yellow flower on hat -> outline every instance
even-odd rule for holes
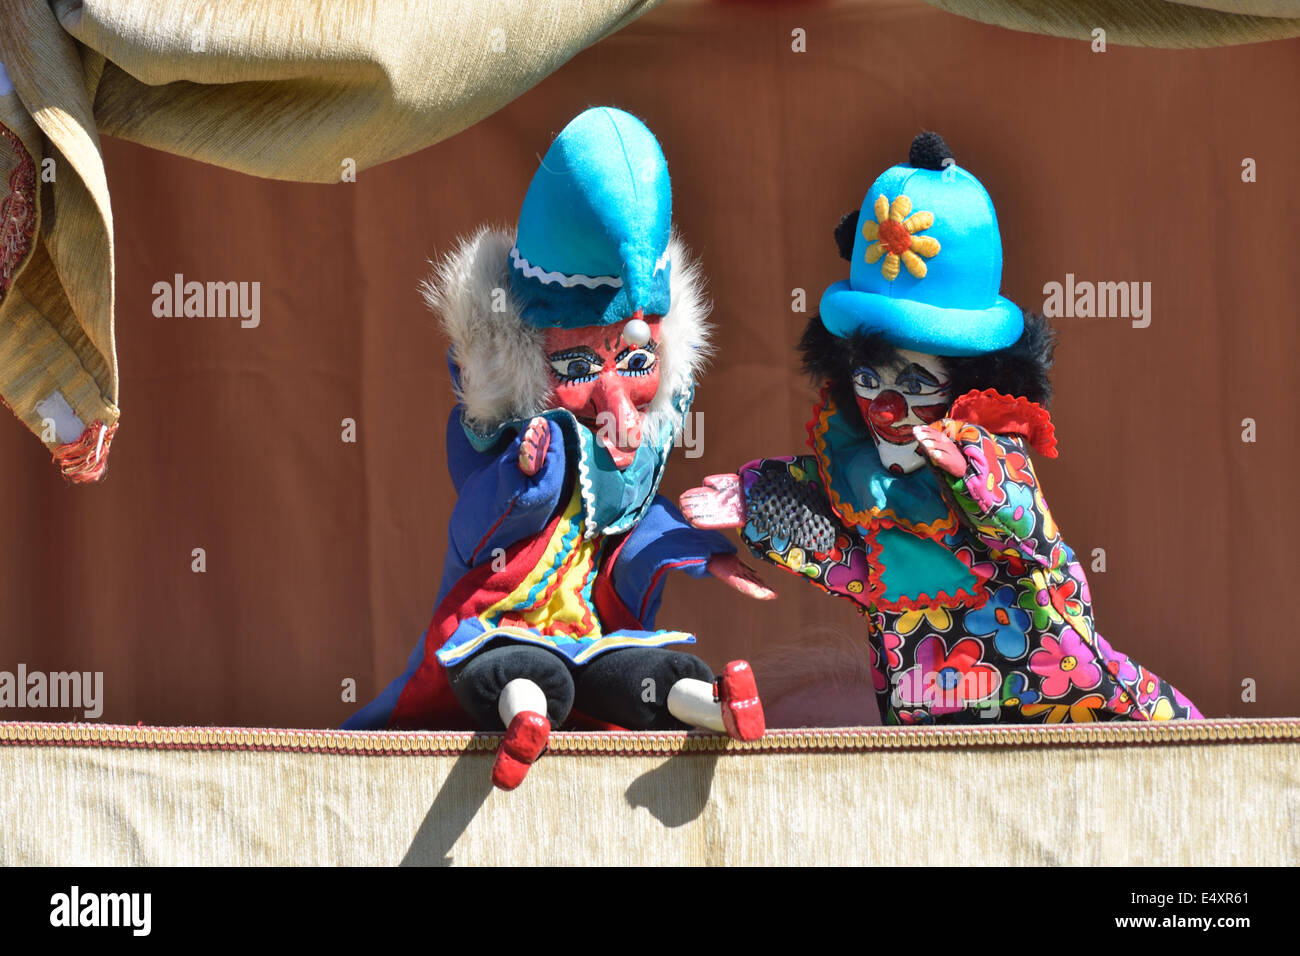
[[[927,274],[927,266],[921,257],[932,258],[941,250],[938,240],[932,237],[913,235],[931,227],[935,220],[934,213],[926,211],[911,212],[911,199],[902,193],[890,203],[882,192],[873,204],[877,222],[866,221],[861,229],[865,239],[874,240],[865,250],[865,261],[871,265],[884,257],[880,274],[891,283],[900,274],[900,261],[914,278],[921,279]]]

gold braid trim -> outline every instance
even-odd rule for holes
[[[759,742],[737,742],[722,736],[692,732],[556,732],[550,738],[551,754],[675,755],[680,753],[845,752],[933,748],[1146,746],[1150,745],[1300,741],[1300,718],[1181,720],[1154,723],[1134,722],[1058,726],[1002,725],[979,727],[880,727],[770,730]],[[89,724],[0,722],[0,746],[47,746],[146,749],[301,752],[342,755],[419,756],[494,753],[502,735],[464,732],[350,731],[253,728],[129,726]]]

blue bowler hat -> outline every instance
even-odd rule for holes
[[[955,164],[941,136],[924,132],[913,141],[908,164],[891,167],[873,183],[861,207],[848,280],[834,283],[823,294],[819,310],[825,327],[836,336],[847,336],[856,331],[877,331],[898,347],[941,356],[969,356],[998,350],[1014,344],[1023,332],[1023,312],[1001,294],[1002,246],[995,211],[989,195],[975,177]]]
[[[666,314],[670,303],[668,250],[671,222],[671,190],[666,161],[654,135],[640,120],[621,110],[602,107],[589,109],[572,120],[553,141],[529,187],[520,214],[515,246],[511,251],[510,288],[527,322],[535,326],[569,328],[616,323],[640,311],[649,316]]]

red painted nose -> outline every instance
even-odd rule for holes
[[[872,423],[883,426],[889,426],[907,416],[907,406],[906,401],[900,393],[892,390],[883,391],[870,402],[868,413]]]

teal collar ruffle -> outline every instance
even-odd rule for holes
[[[834,511],[863,538],[868,552],[870,601],[876,606],[893,612],[981,605],[987,597],[982,578],[956,556],[945,539],[958,528],[957,517],[944,496],[934,469],[927,466],[902,476],[890,473],[881,461],[873,439],[864,429],[837,413],[833,400],[825,393],[808,428],[820,476]]]
[[[893,474],[883,464],[871,435],[839,412],[829,394],[824,394],[809,425],[810,441],[833,507],[844,520],[865,530],[882,521],[927,537],[934,537],[955,527],[955,517],[931,468],[925,467],[904,475]]]

